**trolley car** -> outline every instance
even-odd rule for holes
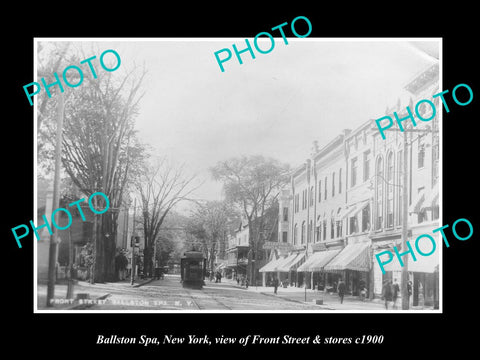
[[[204,283],[206,267],[206,260],[202,252],[196,251],[187,251],[181,259],[181,280],[183,287],[197,288],[200,289],[203,287]]]

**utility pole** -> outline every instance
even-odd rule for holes
[[[402,249],[403,253],[407,248],[408,226],[408,150],[407,131],[405,131],[403,135],[404,143],[403,150],[404,154],[403,165],[403,187],[401,187],[403,192],[402,197],[403,204],[402,225]],[[402,310],[409,310],[408,279],[408,255],[404,259],[404,266],[402,267],[401,278],[401,286],[402,306]]]
[[[136,199],[135,197],[134,204],[134,210],[133,219],[132,232],[131,243],[132,247],[131,262],[131,285],[135,284],[134,283],[135,271],[135,265],[136,267],[135,260],[135,250],[136,246],[135,235],[135,230],[136,226],[135,226],[136,206]]]
[[[57,127],[56,136],[55,159],[54,182],[52,209],[57,209],[59,206],[60,190],[60,172],[62,149],[62,138],[64,114],[64,98],[63,93],[56,94],[58,98],[57,107]],[[49,253],[48,274],[47,297],[47,302],[46,306],[48,307],[52,306],[50,301],[54,298],[56,275],[56,266],[58,234],[56,228],[52,226],[52,234],[50,237]],[[55,216],[55,221],[58,225],[58,212]]]

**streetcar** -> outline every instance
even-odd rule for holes
[[[187,251],[181,258],[181,278],[182,286],[192,288],[202,289],[204,283],[206,267],[206,260],[203,253],[198,251]]]

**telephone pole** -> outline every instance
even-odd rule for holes
[[[62,148],[62,138],[64,114],[64,97],[63,93],[56,94],[58,98],[57,107],[57,123],[55,155],[54,185],[53,194],[53,200],[52,209],[56,210],[59,206],[60,190],[60,172]],[[46,307],[52,306],[51,301],[54,297],[56,276],[56,267],[58,234],[56,228],[52,225],[52,233],[50,237],[48,270],[47,301]],[[57,212],[55,221],[58,225],[58,214]]]

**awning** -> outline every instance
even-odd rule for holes
[[[341,251],[338,248],[337,250],[333,250],[321,251],[313,253],[297,270],[299,272],[304,272],[304,271],[308,272],[321,271],[326,264]]]
[[[349,244],[344,248],[342,249],[340,253],[329,262],[324,268],[325,271],[352,270],[357,271],[369,271],[370,267],[370,255],[369,257],[370,249],[370,245],[367,243],[362,242],[362,243]]]
[[[424,203],[425,199],[425,192],[423,188],[412,201],[412,202],[409,208],[409,213],[419,213],[422,208],[422,204]]]
[[[295,270],[305,258],[305,253],[303,252],[301,253],[293,254],[288,257],[287,258],[283,263],[276,267],[275,271],[282,272],[288,272],[292,270]]]
[[[227,264],[226,262],[223,262],[218,265],[217,266],[215,269],[215,271],[217,271],[221,270],[225,268]]]
[[[347,208],[342,209],[342,211],[336,216],[336,220],[339,221],[344,219],[350,215],[353,212],[357,209],[358,205],[354,205]]]
[[[431,191],[428,197],[427,196],[424,202],[425,206],[425,207],[430,208],[438,204],[439,194],[439,186],[435,186]]]
[[[261,268],[260,267],[259,272],[272,272],[276,271],[275,268],[282,263],[285,259],[285,257],[284,256],[280,256],[278,259],[274,259],[272,260]]]
[[[433,254],[429,256],[422,256],[418,254],[415,262],[409,254],[404,256],[409,256],[408,261],[408,271],[411,272],[430,273],[434,273],[436,269],[439,265],[439,258],[438,254]],[[402,271],[402,267],[399,262],[397,257],[394,254],[392,261],[384,265],[383,266],[385,272],[390,271]],[[375,266],[379,267],[379,271],[382,271],[378,261],[375,261]],[[384,260],[389,258],[386,256],[379,260]],[[405,258],[403,256],[402,260]]]

